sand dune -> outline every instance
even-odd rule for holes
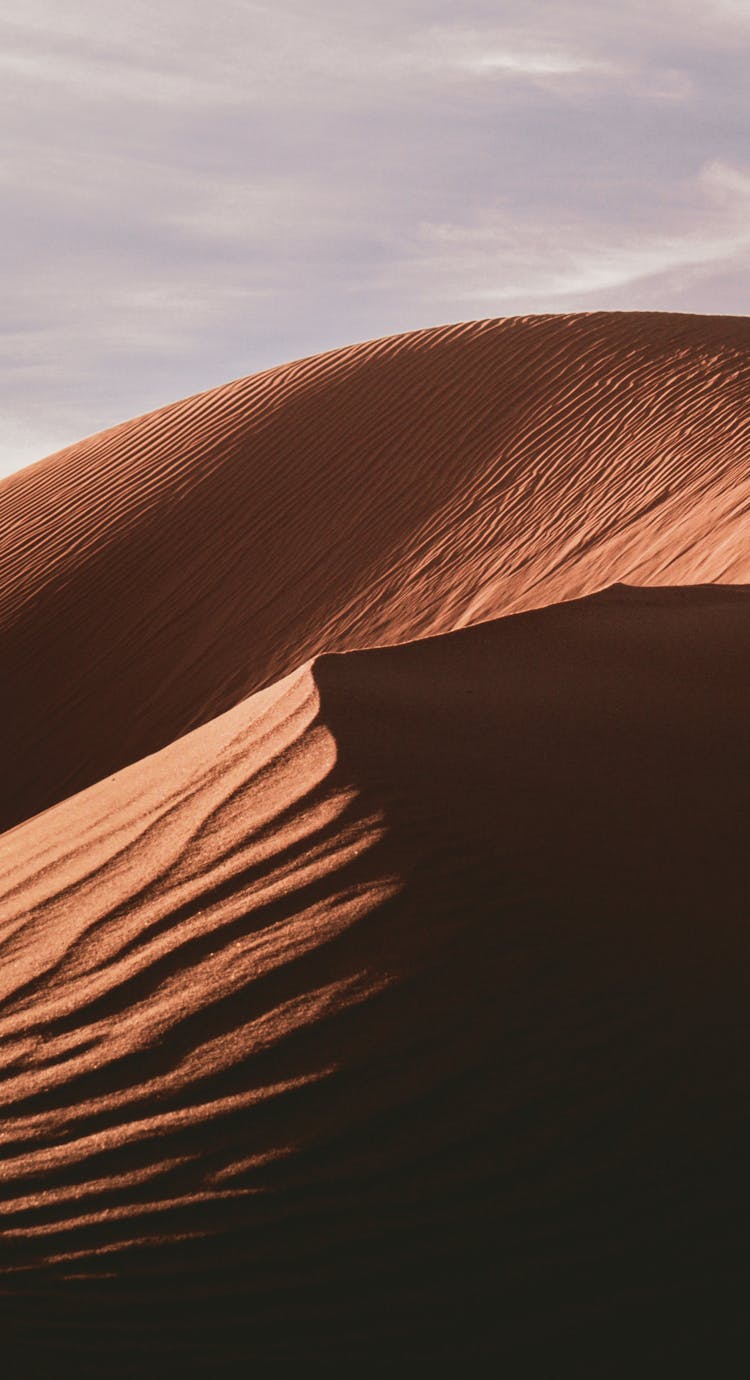
[[[19,757],[6,782],[8,830],[0,837],[0,1096],[0,1317],[13,1376],[44,1376],[63,1363],[80,1375],[285,1373],[325,1365],[335,1373],[533,1375],[669,1374],[703,1356],[714,1366],[743,1341],[746,1281],[747,849],[750,545],[746,540],[748,324],[734,319],[599,316],[475,324],[379,342],[285,368],[172,407],[42,462],[6,484],[3,497],[19,525],[3,591]]]
[[[289,365],[162,409],[49,458],[0,484],[0,650],[13,671],[5,686],[1,825],[7,827],[167,743],[318,654],[419,637],[588,593],[619,580],[639,584],[750,580],[747,542],[750,327],[746,319],[636,314],[592,314],[476,323],[394,337]]]

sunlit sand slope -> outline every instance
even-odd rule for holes
[[[325,1362],[348,1374],[476,1373],[610,1375],[626,1357],[630,1374],[674,1374],[675,1358],[736,1343],[744,1318],[748,1085],[746,792],[750,769],[750,591],[730,588],[615,589],[591,597],[398,648],[322,657],[175,743],[2,837],[0,1055],[3,1068],[0,1318],[19,1375],[47,1375],[64,1362],[80,1374],[290,1374]]]
[[[0,654],[3,664],[1,825],[7,827],[166,744],[317,654],[403,640],[578,596],[618,580],[641,584],[750,581],[747,511],[750,503],[750,324],[747,320],[652,314],[594,314],[481,322],[414,333],[344,349],[268,371],[131,421],[49,458],[0,483]]]

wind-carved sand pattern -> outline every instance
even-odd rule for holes
[[[746,1287],[748,908],[746,813],[750,687],[750,323],[741,318],[602,314],[471,323],[377,341],[285,366],[157,411],[47,459],[0,484],[5,748],[0,847],[1,1315],[12,1375],[226,1374],[325,1366],[414,1375],[422,1368],[515,1375],[646,1373],[742,1341]]]

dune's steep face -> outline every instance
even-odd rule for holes
[[[750,326],[744,319],[626,314],[478,322],[372,342],[269,371],[135,420],[43,461],[0,485],[0,651],[4,665],[2,821],[6,827],[156,749],[317,654],[445,632],[472,622],[581,595],[618,580],[652,584],[750,580],[747,538]]]
[[[409,646],[322,658],[176,743],[5,835],[0,1053],[4,1066],[1,1313],[6,1333],[31,1348],[39,1376],[60,1355],[74,1355],[78,1374],[137,1373],[169,1363],[200,1374],[316,1364],[406,1374],[421,1366],[492,1364],[508,1375],[575,1374],[610,1375],[621,1358],[638,1365],[648,1332],[651,1373],[720,1328],[736,1340],[744,1285],[748,940],[744,805],[750,750],[744,723],[750,688],[748,589],[621,589]]]

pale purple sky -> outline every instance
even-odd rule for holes
[[[749,128],[750,0],[367,0],[3,0],[0,34],[1,130],[3,180],[1,474],[114,422],[259,368],[352,341],[453,320],[528,312],[635,308],[750,313],[750,158]]]

